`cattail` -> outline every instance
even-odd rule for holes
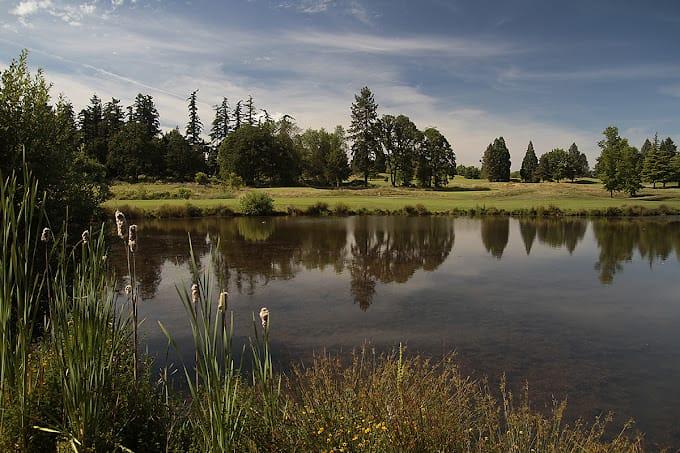
[[[126,295],[130,295],[132,292],[132,286],[128,284],[128,285],[125,286],[124,290]]]
[[[196,305],[199,301],[199,288],[197,284],[192,284],[191,291],[192,302]]]
[[[261,320],[262,326],[265,331],[268,327],[269,319],[269,311],[266,307],[262,307],[259,314]]]
[[[226,309],[227,305],[228,292],[224,291],[222,291],[219,296],[218,306],[218,310],[223,311],[227,310]]]
[[[46,243],[51,241],[53,237],[52,234],[51,229],[47,228],[44,228],[41,235],[41,241]]]
[[[89,243],[90,235],[89,230],[85,230],[81,235],[82,242],[85,244],[87,244]]]
[[[130,225],[129,227],[128,242],[131,253],[135,253],[137,249],[137,225]]]
[[[118,236],[122,239],[126,239],[127,227],[127,222],[125,216],[121,211],[117,210],[115,213],[115,217],[117,228],[117,232]]]

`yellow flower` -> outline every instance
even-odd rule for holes
[[[324,431],[324,427],[319,427],[318,431],[317,432],[318,435],[322,434]]]
[[[356,441],[358,439],[358,435],[354,435],[352,438],[352,441]]]
[[[364,429],[364,433],[370,433],[371,429],[372,428],[368,427]]]

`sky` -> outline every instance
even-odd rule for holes
[[[156,101],[163,128],[184,127],[187,119],[186,97],[198,88],[200,114],[207,127],[213,119],[212,107],[225,96],[233,103],[252,94],[257,105],[275,115],[291,114],[302,128],[348,126],[353,96],[365,85],[372,89],[381,114],[406,114],[421,128],[436,127],[451,141],[459,163],[477,164],[487,144],[502,135],[510,149],[514,169],[518,169],[530,139],[539,154],[576,142],[594,164],[602,131],[609,125],[616,125],[635,147],[657,132],[680,142],[680,1],[575,0],[569,1],[528,0],[478,1],[440,0],[232,0],[218,1],[102,0],[0,0],[0,69],[5,67],[27,47],[32,68],[42,68],[53,85],[53,96],[63,93],[80,110],[94,92],[105,100],[114,96],[128,105],[138,92],[151,94]]]

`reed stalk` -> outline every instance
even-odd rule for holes
[[[26,410],[28,396],[34,385],[35,376],[28,367],[30,350],[36,333],[41,291],[44,283],[45,275],[39,270],[40,230],[46,220],[42,208],[44,197],[39,196],[38,185],[25,167],[21,179],[13,174],[0,183],[0,233],[1,237],[0,254],[0,435],[4,435],[5,413],[10,406],[18,407],[20,421],[19,448],[25,448],[29,429],[29,423]],[[51,243],[46,241],[43,245],[47,257]]]

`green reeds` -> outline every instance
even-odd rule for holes
[[[25,448],[29,429],[29,423],[26,412],[27,398],[35,384],[36,377],[29,368],[29,355],[37,329],[41,289],[44,283],[44,274],[40,271],[40,251],[43,247],[46,251],[51,245],[49,241],[40,244],[40,230],[43,226],[45,219],[41,206],[43,201],[39,195],[37,183],[25,168],[21,180],[14,174],[6,178],[0,186],[0,233],[1,237],[0,254],[0,436],[4,436],[6,410],[11,406],[18,410],[19,423],[18,444],[19,449]]]
[[[61,241],[59,260],[60,265],[55,273],[53,299],[50,304],[51,324],[50,332],[52,344],[59,362],[62,390],[63,420],[55,420],[54,426],[39,428],[58,433],[62,440],[69,444],[74,452],[101,451],[110,439],[106,439],[117,403],[111,397],[114,393],[114,374],[126,368],[121,362],[127,355],[130,341],[128,316],[122,316],[116,308],[116,296],[111,278],[106,269],[106,252],[103,226],[96,235],[88,236],[88,241],[81,241],[73,248],[69,248],[64,235]]]
[[[194,281],[191,292],[184,287],[177,286],[177,290],[182,303],[188,315],[195,349],[194,373],[184,364],[184,372],[192,399],[192,416],[189,420],[199,451],[224,452],[234,450],[243,428],[244,409],[248,406],[240,397],[239,380],[232,355],[233,317],[229,314],[225,295],[215,294],[211,272],[200,272],[200,267],[192,248],[190,247],[190,265]],[[172,344],[176,346],[170,334],[161,323],[161,328]]]

